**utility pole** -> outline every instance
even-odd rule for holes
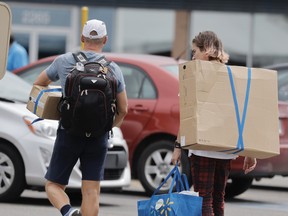
[[[172,56],[176,59],[182,58],[183,59],[189,60],[190,58],[191,42],[189,41],[190,39],[190,27],[191,11],[185,10],[178,10],[177,12],[176,10],[175,28],[174,41],[173,45]]]
[[[81,24],[82,30],[84,26],[88,19],[89,10],[88,7],[85,6],[81,8],[81,13],[82,17],[81,20]],[[81,45],[82,50],[84,45],[82,42]]]

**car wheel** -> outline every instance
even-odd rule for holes
[[[144,150],[139,159],[138,168],[138,178],[144,188],[147,195],[150,197],[167,176],[174,166],[171,162],[172,155],[174,142],[167,140],[163,140],[161,141],[157,141],[152,143]],[[190,172],[190,167],[187,152],[183,150],[181,157],[181,165],[179,168],[179,170],[187,175],[190,186],[191,184]],[[164,184],[159,193],[168,193],[172,179],[170,178],[166,184]]]
[[[225,198],[230,199],[236,196],[241,194],[250,188],[252,184],[253,180],[253,178],[230,178],[232,179],[228,179],[228,180],[225,193]]]
[[[24,167],[21,159],[17,151],[15,150],[7,144],[5,143],[0,143],[0,201],[11,201],[16,199],[19,198],[25,187]]]

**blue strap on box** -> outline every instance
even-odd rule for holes
[[[38,104],[43,94],[47,92],[61,92],[62,90],[62,88],[53,88],[49,89],[45,89],[40,91],[36,99],[34,108],[33,113],[36,114],[37,110]],[[31,124],[30,125],[34,124],[36,122],[43,120],[42,118],[38,118],[34,120],[33,120]]]
[[[236,154],[244,150],[243,132],[245,123],[247,110],[249,97],[250,92],[251,80],[251,68],[248,68],[248,75],[247,82],[246,93],[243,111],[241,122],[240,119],[239,107],[238,103],[235,88],[232,72],[230,66],[227,66],[228,73],[230,82],[234,104],[237,122],[238,130],[239,135],[237,143],[237,147],[233,149],[221,151],[221,152],[225,152],[234,151],[231,153]]]

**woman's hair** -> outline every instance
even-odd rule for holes
[[[229,58],[229,55],[225,52],[221,41],[214,32],[210,31],[202,31],[204,32],[200,32],[192,41],[201,51],[205,51],[209,56],[209,60],[216,60],[221,62],[222,63],[227,63]]]

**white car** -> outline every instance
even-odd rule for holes
[[[36,122],[31,125],[31,122],[38,117],[26,109],[26,105],[32,86],[17,76],[7,71],[5,75],[0,82],[0,175],[0,201],[10,201],[19,197],[24,189],[42,190],[45,183],[44,177],[50,160],[58,126],[58,121],[50,120],[44,120]],[[120,128],[113,128],[114,135],[109,141],[109,148],[105,163],[104,179],[101,183],[101,188],[121,188],[130,184],[131,180],[130,166],[128,160],[128,150],[126,142],[123,138]],[[80,189],[81,185],[81,169],[78,163],[74,168],[67,189]]]

